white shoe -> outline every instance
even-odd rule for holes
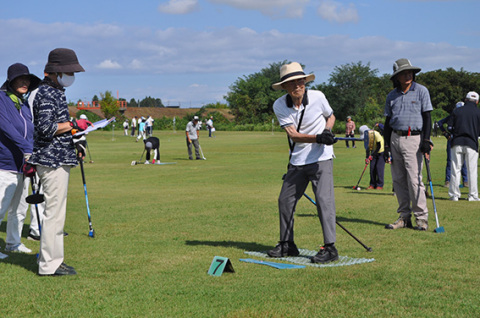
[[[8,257],[9,256],[0,252],[0,259],[4,259]]]
[[[146,161],[145,162],[144,164],[150,164],[148,160]]]
[[[154,163],[160,165],[161,164],[160,160],[159,160]]]
[[[454,201],[458,201],[458,197],[453,196],[455,197],[450,197],[449,200]]]
[[[480,201],[480,198],[476,197],[468,197],[468,201]]]
[[[5,250],[6,251],[11,252],[28,253],[33,253],[31,252],[33,251],[28,248],[22,243],[19,243],[21,244],[14,246],[16,245],[8,244],[6,245]]]

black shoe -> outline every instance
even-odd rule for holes
[[[63,233],[65,238],[67,236],[70,235],[66,232]]]
[[[32,231],[30,231],[28,236],[27,239],[29,240],[36,241],[40,241],[40,236],[37,236],[33,234],[32,235]]]
[[[277,257],[294,256],[298,256],[299,252],[294,242],[279,242],[274,249],[267,251],[267,255],[271,257]]]
[[[322,246],[320,250],[311,260],[312,263],[321,263],[323,264],[338,260],[338,252],[335,246],[331,245],[332,246]]]
[[[62,263],[53,274],[37,274],[40,276],[60,276],[75,275],[77,274],[73,267],[69,266],[64,263]]]

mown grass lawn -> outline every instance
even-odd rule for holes
[[[288,148],[284,133],[258,132],[216,132],[216,138],[207,138],[203,131],[200,142],[207,161],[188,161],[184,132],[154,131],[161,141],[161,160],[177,164],[157,166],[129,164],[142,156],[143,142],[135,143],[134,138],[122,136],[117,132],[93,132],[88,137],[93,164],[85,164],[88,195],[96,238],[88,238],[88,223],[80,168],[73,169],[70,178],[65,245],[66,262],[77,270],[78,275],[70,277],[40,277],[36,275],[37,268],[35,255],[12,254],[0,263],[1,290],[0,317],[321,317],[475,317],[480,315],[480,291],[479,202],[451,202],[444,187],[445,138],[434,138],[431,166],[435,198],[440,222],[446,233],[434,234],[435,222],[432,200],[428,201],[430,212],[430,231],[420,232],[407,229],[388,231],[383,227],[396,219],[397,202],[391,191],[390,170],[387,166],[385,190],[353,190],[365,165],[363,145],[358,143],[356,149],[346,149],[343,142],[335,143],[335,190],[338,221],[374,250],[369,253],[337,226],[337,245],[340,254],[358,258],[376,258],[372,263],[340,267],[285,270],[241,262],[239,258],[248,258],[244,251],[263,251],[275,245],[278,239],[277,199],[288,158]],[[304,198],[298,204],[295,222],[296,243],[301,248],[316,250],[322,243],[322,232],[312,204]],[[214,277],[206,274],[214,256],[229,257],[236,272]],[[0,248],[5,246],[5,219],[0,228]],[[22,239],[26,246],[38,252],[39,243]],[[359,185],[365,189],[369,180],[368,170]],[[24,228],[24,237],[29,232],[27,223]],[[468,189],[461,189],[465,199]]]

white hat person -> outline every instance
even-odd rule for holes
[[[275,90],[283,90],[282,84],[286,82],[298,79],[304,78],[306,83],[315,80],[315,74],[305,74],[300,64],[296,62],[291,63],[282,65],[280,69],[280,78],[281,76],[280,82],[272,84],[272,88]]]

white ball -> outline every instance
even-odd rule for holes
[[[357,190],[360,191],[362,189],[359,187],[357,187]]]

